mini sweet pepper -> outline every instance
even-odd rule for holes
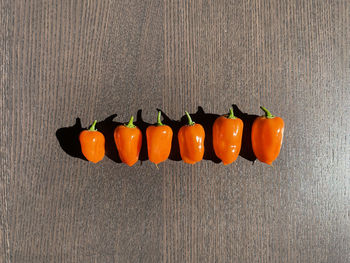
[[[271,165],[274,160],[278,157],[282,145],[284,129],[284,122],[282,118],[272,115],[266,108],[261,106],[260,108],[265,112],[265,116],[261,116],[255,119],[253,123],[251,135],[253,151],[258,160],[267,164]]]
[[[179,146],[180,150],[180,154],[182,158],[185,163],[193,164],[202,160],[204,155],[204,146],[205,132],[203,126],[199,124],[193,122],[188,112],[186,110],[186,114],[188,119],[188,124],[180,128],[178,135]]]

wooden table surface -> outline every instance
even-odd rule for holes
[[[1,0],[0,5],[0,61],[1,105],[0,262],[331,262],[350,262],[350,4],[348,0],[331,1],[305,0],[179,1],[159,0],[97,1],[19,1]],[[157,108],[165,113],[165,121],[177,130],[187,109],[196,121],[204,125],[209,139],[211,125],[216,116],[227,112],[232,105],[245,124],[242,154],[234,164],[225,166],[217,162],[210,144],[207,140],[205,160],[192,166],[179,161],[178,147],[174,147],[169,160],[156,167],[147,160],[146,148],[142,149],[140,162],[131,167],[121,164],[112,137],[113,128],[119,123],[126,122],[132,114],[137,116],[137,123],[143,130],[156,119]],[[249,143],[250,126],[256,115],[261,115],[260,104],[285,120],[284,144],[279,157],[272,167],[254,160]],[[100,120],[97,126],[106,136],[107,156],[97,165],[82,159],[77,137],[82,128],[89,126],[94,119]]]

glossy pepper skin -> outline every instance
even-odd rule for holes
[[[218,117],[215,121],[213,125],[213,146],[216,156],[221,159],[224,165],[230,164],[236,160],[239,154],[241,147],[242,138],[243,130],[243,121],[240,119],[234,116],[233,110],[231,107],[229,116],[224,116]]]
[[[261,106],[261,109],[265,112],[265,116],[257,117],[253,123],[251,135],[252,142],[252,146],[254,153],[258,160],[267,164],[271,165],[274,160],[278,157],[282,145],[284,129],[284,122],[282,118],[274,116],[265,108]]]
[[[189,124],[181,127],[178,133],[178,137],[180,152],[182,158],[185,163],[193,164],[202,160],[204,153],[204,146],[205,132],[203,127],[199,124],[194,123],[191,118],[188,112],[186,110],[186,114],[188,118]]]
[[[138,161],[141,148],[142,144],[142,134],[139,128],[132,123],[134,118],[132,115],[129,123],[125,125],[118,125],[114,131],[114,137],[119,156],[122,162],[130,166],[134,165]]]
[[[105,152],[105,138],[103,134],[95,129],[95,126],[97,122],[96,119],[93,124],[91,126],[89,130],[85,130],[81,132],[79,136],[79,140],[81,145],[81,149],[83,154],[89,162],[90,161],[96,163],[100,161],[104,158]]]
[[[159,110],[157,120],[157,125],[149,126],[146,130],[147,145],[148,153],[149,160],[157,165],[161,162],[165,161],[169,157],[171,149],[173,133],[172,129],[167,125],[162,124],[160,119],[161,113]]]

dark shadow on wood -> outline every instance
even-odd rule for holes
[[[81,125],[81,121],[80,118],[76,118],[76,122],[73,126],[69,127],[65,127],[59,128],[56,132],[56,137],[60,145],[64,152],[73,157],[82,159],[83,160],[87,161],[87,160],[84,156],[81,151],[81,148],[79,140],[79,134],[84,130]]]
[[[112,114],[104,120],[100,122],[99,121],[96,125],[97,130],[101,132],[105,137],[105,148],[106,156],[113,161],[117,163],[121,163],[121,159],[120,159],[116,146],[114,138],[114,131],[116,127],[123,124],[124,123],[114,122],[113,119],[118,115],[116,114]]]
[[[144,122],[142,118],[142,109],[139,109],[137,112],[137,117],[135,122],[133,123],[141,130],[142,134],[142,143],[139,159],[142,162],[148,160],[147,139],[146,141],[146,131],[147,127],[151,125],[151,124]]]
[[[191,117],[194,122],[202,125],[205,131],[205,138],[204,143],[205,151],[203,159],[212,161],[215,163],[220,163],[221,161],[216,155],[214,150],[213,147],[213,143],[212,128],[215,121],[220,115],[209,113],[205,113],[202,107],[200,106],[199,106],[196,113],[194,114],[190,114]],[[187,123],[187,117],[185,116],[183,118]]]
[[[240,110],[236,104],[232,105],[234,112],[235,116],[239,118],[243,121],[244,126],[243,130],[242,143],[241,150],[239,155],[247,160],[251,161],[254,163],[256,159],[256,157],[254,153],[252,148],[251,137],[251,131],[254,120],[258,117],[260,116],[256,115],[252,115],[245,113],[244,113]]]

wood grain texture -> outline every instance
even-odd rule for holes
[[[350,124],[347,117],[350,113],[350,1],[286,1],[268,0],[230,1],[157,1],[153,0],[107,1],[18,1],[0,0],[0,62],[1,107],[0,262],[348,262],[350,255]],[[111,151],[100,164],[94,165],[69,152],[69,145],[75,143],[66,136],[81,129],[78,118],[84,128],[97,118],[100,128],[108,134],[110,128],[127,120],[131,114],[137,115],[137,123],[143,127],[155,122],[157,107],[173,120],[180,120],[186,110],[198,117],[205,113],[224,114],[233,103],[243,113],[260,115],[259,106],[263,105],[285,119],[286,127],[283,149],[273,168],[241,157],[233,164],[226,167],[209,159],[192,166],[173,159],[161,164],[158,171],[147,159],[130,168],[118,162]],[[58,139],[61,133],[68,149]]]

